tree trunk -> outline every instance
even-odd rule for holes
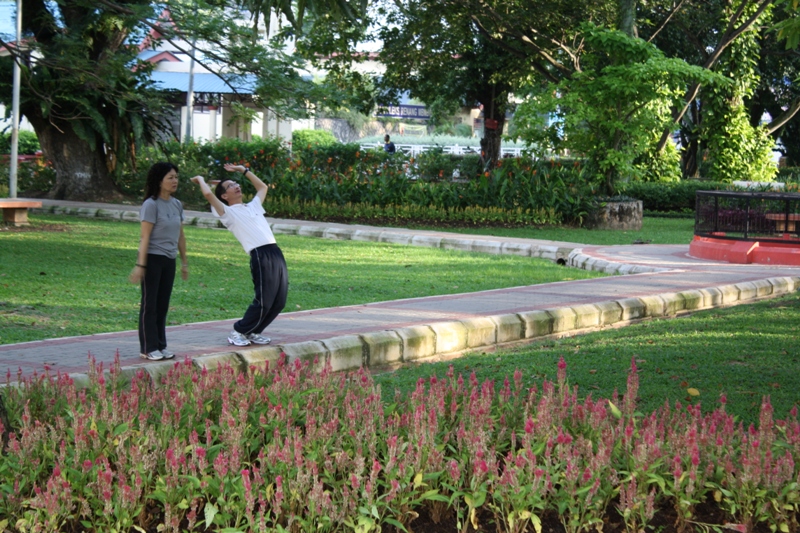
[[[617,29],[632,37],[638,37],[636,26],[636,8],[637,0],[618,0],[618,12]]]
[[[683,179],[695,178],[699,178],[699,168],[698,161],[699,145],[697,140],[693,139],[682,153],[682,167]]]
[[[483,104],[484,122],[484,134],[480,143],[482,152],[486,162],[488,163],[488,168],[494,168],[498,160],[501,156],[501,144],[505,120],[506,108],[508,104],[508,91],[503,87],[498,87],[494,85],[487,85],[479,99],[480,103]]]
[[[93,147],[77,136],[69,121],[61,121],[56,125],[45,119],[28,115],[29,120],[35,129],[45,158],[51,161],[56,172],[56,184],[47,196],[57,199],[84,201],[108,201],[119,200],[122,196],[110,176],[106,164],[106,157],[102,141]]]
[[[487,128],[484,118],[484,135],[480,142],[481,148],[485,159],[489,164],[489,168],[494,168],[501,156],[501,145],[503,130],[505,122],[505,117],[503,112],[503,116],[493,119],[497,121],[497,128],[493,129]]]
[[[682,176],[684,179],[691,178],[699,178],[699,160],[700,144],[696,131],[699,127],[700,115],[700,111],[697,102],[692,102],[690,109],[690,116],[695,128],[691,131],[681,134],[681,145],[682,143],[681,158]]]

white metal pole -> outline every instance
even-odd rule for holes
[[[9,178],[9,198],[17,198],[18,149],[19,133],[19,113],[20,85],[21,71],[19,53],[21,49],[22,7],[22,0],[17,0],[16,7],[16,40],[17,56],[14,61],[13,67],[12,110],[12,124],[11,147]]]
[[[195,49],[196,41],[193,39],[190,58],[189,75],[186,105],[187,109],[186,114],[186,120],[185,141],[186,145],[192,141],[193,102],[194,98],[193,83],[194,79],[195,55]]]

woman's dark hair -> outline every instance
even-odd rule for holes
[[[215,186],[215,195],[225,206],[229,205],[226,199],[222,199],[222,195],[226,193],[227,189],[224,186],[224,182],[232,180],[222,180]]]
[[[144,199],[155,198],[159,195],[161,182],[164,178],[171,170],[175,170],[176,174],[178,171],[178,167],[172,163],[166,162],[159,162],[152,165],[147,174]]]

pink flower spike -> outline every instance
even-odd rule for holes
[[[534,423],[532,419],[533,418],[528,418],[525,425],[525,432],[530,435],[533,431],[534,427]]]

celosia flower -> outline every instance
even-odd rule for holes
[[[532,418],[528,418],[526,421],[525,428],[525,432],[530,435],[533,431],[534,427],[534,422]]]

